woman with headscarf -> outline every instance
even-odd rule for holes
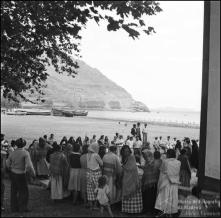
[[[87,136],[85,136],[85,138],[83,142],[82,146],[86,145],[89,146],[90,142],[89,137]]]
[[[73,147],[73,152],[70,153],[69,156],[70,174],[69,179],[68,190],[72,191],[73,197],[73,204],[75,205],[77,202],[80,190],[80,171],[81,167],[80,158],[81,155],[80,150],[80,145],[75,143],[75,144]]]
[[[49,175],[49,167],[48,163],[46,159],[47,153],[50,148],[49,146],[43,138],[39,138],[39,142],[36,146],[34,150],[35,150],[33,154],[35,156],[34,159],[36,162],[36,173],[39,178],[42,178],[47,179]]]
[[[167,149],[167,158],[163,160],[162,164],[160,168],[160,175],[158,183],[157,192],[158,192],[156,201],[155,206],[156,209],[161,211],[161,213],[168,215],[174,215],[178,213],[178,190],[179,178],[180,168],[181,162],[176,159],[176,155],[175,150],[171,149]]]
[[[64,147],[67,145],[68,141],[66,136],[64,136],[60,142],[60,144],[62,147],[61,147],[63,151],[63,147]]]
[[[103,162],[98,154],[99,147],[97,143],[94,143],[89,146],[87,156],[87,198],[90,205],[91,210],[92,209],[96,207],[96,196],[95,189],[97,188],[98,184],[98,180],[101,175],[101,167],[103,166]]]
[[[158,162],[156,161],[155,163],[155,159],[153,154],[151,151],[145,150],[145,152],[142,152],[143,156],[145,160],[145,164],[143,168],[144,172],[142,179],[142,181],[143,207],[144,211],[142,212],[154,212],[154,208],[156,199],[157,189],[157,185],[159,177],[160,169],[159,171],[160,166]]]
[[[56,145],[54,142],[54,154],[53,152],[50,156],[50,167],[49,167],[51,179],[51,199],[54,200],[60,200],[64,198],[69,196],[70,193],[67,191],[68,183],[68,174],[69,176],[68,167],[68,162],[66,157],[62,151],[61,150],[61,146],[56,143]]]
[[[81,148],[83,144],[82,141],[82,140],[80,136],[76,139],[76,143],[80,145]]]
[[[122,170],[122,169],[119,158],[117,155],[117,147],[113,145],[109,147],[109,152],[104,155],[103,160],[103,176],[104,174],[107,178],[108,185],[110,189],[110,204],[113,204],[119,202],[121,199],[121,189],[120,184],[119,186]]]
[[[189,162],[188,158],[186,154],[186,150],[182,148],[180,156],[179,155],[178,159],[181,163],[180,172],[180,179],[181,185],[186,187],[190,187],[191,171],[190,163]]]
[[[68,141],[67,143],[72,145],[72,147],[75,143],[74,137],[72,136],[71,136]]]
[[[134,155],[133,156],[131,150],[128,145],[124,145],[121,150],[122,158],[123,162],[122,163],[123,172],[122,181],[122,212],[127,213],[141,213],[143,208],[142,197],[141,188],[141,184],[139,178],[136,162]]]

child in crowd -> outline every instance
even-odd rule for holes
[[[103,215],[103,211],[105,207],[107,209],[110,216],[113,217],[113,215],[110,204],[110,195],[109,197],[110,191],[109,186],[107,184],[107,177],[105,176],[101,176],[98,181],[98,186],[95,190],[95,192],[97,195],[97,199],[99,203],[101,208],[100,207],[101,211],[101,215]]]

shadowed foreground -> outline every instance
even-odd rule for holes
[[[68,199],[57,203],[54,203],[50,198],[50,191],[40,186],[33,185],[29,185],[29,207],[31,210],[31,212],[25,213],[11,213],[10,208],[10,181],[5,179],[5,190],[4,203],[5,211],[1,213],[1,217],[101,217],[99,210],[97,211],[93,211],[87,208],[82,205],[72,206],[72,200]],[[129,216],[142,217],[147,217],[147,214],[137,214],[131,215],[123,214],[119,211],[121,210],[120,206],[116,206],[112,208],[112,210],[115,217],[125,217]],[[102,217],[108,217],[107,210]],[[148,216],[151,217],[151,214]]]

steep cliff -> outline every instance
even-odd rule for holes
[[[85,63],[83,61],[79,61],[79,66],[78,73],[75,78],[68,76],[59,74],[54,71],[53,67],[48,68],[49,77],[47,81],[47,88],[43,91],[47,94],[45,95],[46,103],[51,104],[55,107],[58,106],[65,106],[78,108],[83,109],[91,109],[114,110],[123,110],[127,111],[136,110],[138,106],[141,111],[149,111],[149,109],[142,103],[137,104],[137,103],[127,91],[109,79],[105,76],[98,70],[89,66]]]

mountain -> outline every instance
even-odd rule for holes
[[[78,73],[75,78],[73,78],[64,74],[57,74],[52,66],[47,69],[48,74],[50,75],[47,81],[47,87],[44,91],[45,93],[46,105],[52,105],[55,107],[73,107],[81,109],[91,109],[112,110],[133,111],[133,110],[140,111],[149,111],[147,106],[141,102],[135,101],[132,97],[126,90],[115,83],[102,74],[99,70],[91,67],[82,61],[78,61],[79,65]]]

